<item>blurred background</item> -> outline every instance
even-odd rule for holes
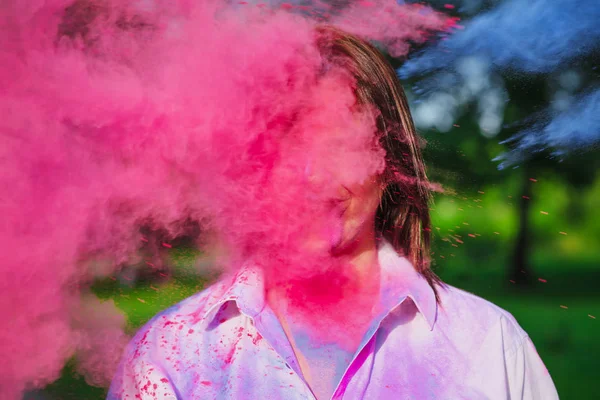
[[[511,312],[530,335],[555,382],[561,399],[597,399],[595,385],[600,379],[600,244],[600,153],[597,145],[600,138],[600,23],[600,3],[596,0],[457,0],[434,1],[421,2],[461,19],[458,28],[448,35],[418,46],[407,60],[391,59],[409,94],[415,121],[427,143],[424,150],[431,180],[442,184],[446,192],[437,194],[431,208],[434,230],[433,258],[435,271],[448,283],[484,297]],[[199,291],[217,276],[198,276],[195,272],[202,257],[191,244],[200,231],[191,222],[187,236],[165,242],[164,233],[147,230],[142,248],[147,262],[125,267],[119,275],[94,283],[94,292],[100,299],[112,299],[126,315],[131,334],[157,312]],[[29,399],[103,399],[107,389],[91,387],[75,372],[74,361],[66,366],[60,379],[44,389],[25,395]]]

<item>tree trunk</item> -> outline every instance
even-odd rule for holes
[[[510,269],[510,280],[517,284],[530,284],[532,281],[532,276],[528,262],[530,238],[529,212],[530,206],[530,201],[532,189],[532,182],[530,179],[531,168],[526,164],[523,169],[523,182],[520,199],[516,199],[519,205],[519,227],[513,252]]]

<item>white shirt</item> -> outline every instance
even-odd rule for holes
[[[440,300],[438,305],[431,287],[415,270],[407,259],[398,255],[389,243],[383,241],[378,254],[381,271],[381,299],[390,306],[373,321],[331,399],[499,399],[549,400],[558,399],[555,387],[530,338],[509,313],[478,297],[447,285],[438,288]],[[108,399],[316,399],[303,378],[293,351],[279,322],[265,302],[261,272],[258,268],[246,267],[233,277],[224,279],[156,316],[139,331],[126,350],[109,392]]]

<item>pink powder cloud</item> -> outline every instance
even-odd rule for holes
[[[329,269],[326,261],[318,268],[309,262],[311,255],[299,251],[301,239],[310,233],[306,221],[327,225],[323,205],[336,184],[358,182],[383,168],[383,154],[373,143],[374,124],[369,115],[356,112],[351,79],[335,70],[320,77],[322,59],[314,45],[313,29],[318,19],[296,13],[296,7],[227,6],[221,1],[170,1],[138,2],[89,0],[67,10],[72,1],[6,1],[0,9],[0,111],[1,226],[0,299],[3,321],[0,331],[0,397],[17,398],[26,387],[39,387],[57,378],[66,359],[76,354],[80,368],[94,385],[107,385],[126,339],[122,330],[125,321],[112,304],[88,300],[88,284],[94,277],[111,275],[121,264],[139,261],[140,225],[165,229],[173,238],[184,230],[183,220],[198,220],[206,231],[212,231],[227,250],[222,268],[236,268],[237,260],[251,253],[268,268],[288,267],[298,277]],[[407,41],[420,41],[430,32],[448,28],[449,20],[422,7],[389,5],[375,4],[330,11],[329,21],[388,46],[395,56],[408,52]],[[286,255],[286,260],[272,261],[274,250]],[[317,175],[308,184],[307,166]],[[92,268],[100,259],[104,269]]]

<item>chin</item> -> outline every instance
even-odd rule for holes
[[[359,235],[353,235],[349,237],[347,235],[343,235],[334,243],[332,243],[330,250],[330,254],[334,256],[342,256],[346,254],[352,253],[353,250],[357,247],[359,243],[358,238]]]

